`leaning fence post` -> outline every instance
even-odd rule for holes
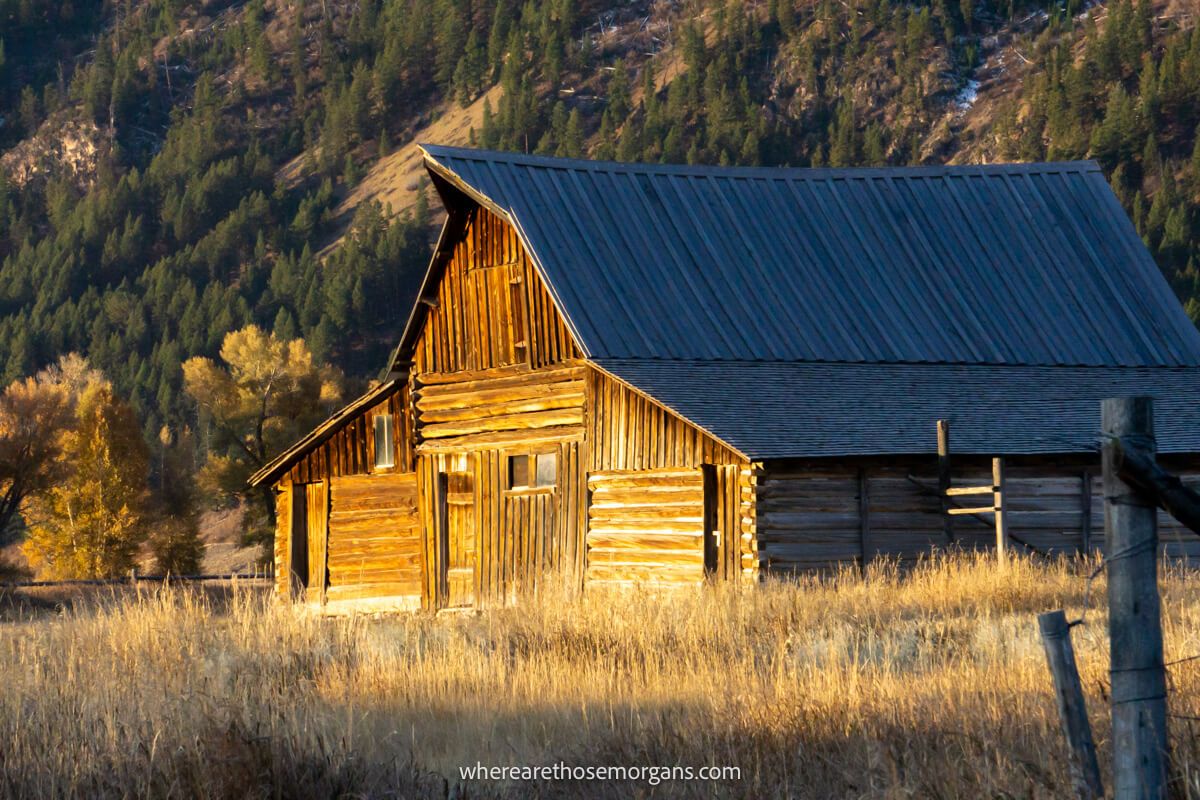
[[[1084,800],[1103,797],[1103,789],[1095,747],[1070,635],[1070,630],[1064,611],[1059,610],[1039,615],[1038,620],[1040,632],[1049,668],[1053,678],[1060,720],[1070,753],[1070,775],[1076,796]]]
[[[1157,512],[1154,502],[1144,497],[1118,475],[1123,440],[1154,457],[1155,450],[1152,400],[1147,397],[1105,399],[1102,404],[1104,508],[1108,567],[1109,628],[1111,651],[1111,692],[1114,760],[1114,798],[1164,798],[1166,791],[1167,736],[1166,731],[1166,690],[1157,570]]]

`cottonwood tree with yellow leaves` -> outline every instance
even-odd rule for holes
[[[92,378],[75,399],[74,427],[60,434],[61,462],[66,475],[47,489],[31,496],[26,514],[29,529],[23,551],[41,577],[62,579],[115,577],[135,566],[139,550],[148,535],[148,451],[132,409],[115,395],[109,382]]]
[[[283,340],[252,325],[226,335],[219,355],[223,365],[204,357],[191,358],[183,364],[185,391],[196,401],[211,423],[215,436],[200,480],[216,494],[242,497],[250,501],[244,529],[245,540],[270,545],[274,530],[274,499],[270,486],[253,491],[245,484],[250,475],[330,413],[340,402],[342,377],[336,369],[316,362],[303,339]]]
[[[67,392],[61,387],[28,378],[13,383],[0,394],[0,544],[5,541],[21,528],[21,511],[30,496],[49,487],[59,478],[62,471],[60,431],[71,422],[71,406]]]

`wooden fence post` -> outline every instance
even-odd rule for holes
[[[1070,753],[1070,775],[1076,796],[1084,800],[1103,797],[1103,789],[1095,747],[1066,617],[1062,609],[1039,615],[1038,620],[1040,632],[1048,663],[1054,682],[1060,720]]]
[[[1105,399],[1102,403],[1103,472],[1108,573],[1109,626],[1111,653],[1111,693],[1114,759],[1114,797],[1118,800],[1129,798],[1162,798],[1166,792],[1167,738],[1166,729],[1166,687],[1157,574],[1157,511],[1154,503],[1119,476],[1123,439],[1153,457],[1155,451],[1152,400],[1147,397]]]
[[[1082,490],[1081,497],[1081,538],[1080,553],[1086,556],[1091,553],[1092,509],[1092,475],[1090,471],[1085,469],[1081,477]]]
[[[873,548],[870,533],[870,511],[869,478],[865,468],[858,469],[860,545],[862,575],[866,575],[868,566],[873,553]]]
[[[995,523],[997,555],[998,561],[1002,566],[1006,561],[1008,540],[1008,523],[1007,512],[1004,506],[1005,502],[1005,474],[1003,458],[993,458],[992,462],[993,484],[993,502]]]
[[[953,521],[952,516],[948,513],[951,506],[947,492],[951,485],[951,471],[949,443],[950,430],[949,421],[944,419],[939,419],[936,424],[937,438],[937,487],[940,499],[942,513],[944,537],[947,545],[952,544],[955,540]]]

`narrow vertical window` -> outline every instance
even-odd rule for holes
[[[394,451],[393,426],[393,418],[391,414],[377,414],[374,418],[374,432],[375,468],[386,468],[393,467],[395,462]]]

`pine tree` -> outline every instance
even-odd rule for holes
[[[627,118],[630,112],[631,104],[628,72],[623,60],[619,59],[614,64],[608,82],[608,110],[611,114],[614,122],[619,123]]]

